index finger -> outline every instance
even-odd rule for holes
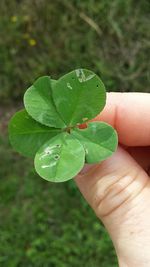
[[[99,121],[104,121],[108,123],[114,127],[117,131],[120,143],[129,146],[150,146],[150,94],[148,93],[107,93],[107,100],[106,105],[102,113],[95,118],[94,121],[101,120]]]

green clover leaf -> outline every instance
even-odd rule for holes
[[[52,88],[53,93],[53,97],[56,107],[57,111],[62,115],[63,120],[67,126],[73,126],[77,124],[80,124],[95,117],[97,115],[98,115],[105,105],[106,98],[106,94],[104,85],[98,76],[94,73],[88,70],[79,69],[71,72],[67,74],[62,77],[56,82]]]
[[[84,69],[77,69],[65,75],[56,81],[47,76],[41,77],[35,81],[31,87],[26,90],[24,97],[24,101],[25,109],[18,112],[11,118],[9,125],[9,137],[11,145],[20,153],[25,156],[33,157],[34,161],[35,169],[40,176],[48,181],[57,182],[67,181],[77,175],[83,167],[85,162],[89,164],[100,162],[113,154],[116,149],[118,140],[116,131],[108,124],[101,122],[88,122],[101,112],[105,105],[106,99],[106,93],[104,85],[99,77],[91,71]],[[86,123],[87,128],[83,129],[78,128],[79,124]]]
[[[86,154],[86,158],[85,156],[86,163],[96,163],[106,159],[107,157],[111,156],[113,152],[115,152],[117,144],[117,134],[115,130],[109,125],[105,123],[101,122],[92,122],[90,123],[89,123],[87,128],[80,130],[82,129],[73,129],[71,133],[81,142],[84,147]]]
[[[52,82],[49,76],[43,76],[36,80],[32,86],[27,90],[24,96],[24,102],[25,108],[31,117],[42,124],[46,125],[46,126],[58,128],[62,128],[66,126],[57,110],[52,96],[52,87],[55,83],[54,81]]]
[[[33,119],[29,115],[25,110],[21,110],[16,113],[11,119],[9,125],[9,138],[12,145],[15,149],[15,150],[19,152],[25,156],[34,157],[39,148],[47,141],[54,136],[60,133],[62,129],[51,128],[46,126],[39,123]]]
[[[36,154],[35,159],[35,168],[37,172],[42,177],[47,180],[56,182],[65,181],[70,179],[74,177],[82,168],[84,164],[85,158],[85,152],[84,148],[78,140],[71,135],[66,132],[65,132],[58,135],[47,142],[42,146]]]

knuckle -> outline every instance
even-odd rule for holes
[[[94,196],[92,205],[94,209],[97,216],[101,218],[111,214],[111,213],[117,209],[125,202],[130,198],[132,197],[132,186],[134,183],[135,179],[136,179],[140,176],[136,173],[132,174],[133,175],[126,174],[120,177],[116,177],[109,186],[105,188],[100,188],[102,187],[98,186],[97,189],[95,196]]]

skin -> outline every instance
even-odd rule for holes
[[[86,165],[79,175],[74,179],[84,197],[93,209],[98,217],[103,223],[107,230],[113,242],[117,255],[120,267],[150,267],[150,255],[149,251],[150,247],[150,94],[138,93],[108,93],[106,106],[102,113],[95,118],[95,120],[102,120],[112,125],[117,130],[119,139],[119,146],[116,152],[111,157],[100,164],[92,165]]]

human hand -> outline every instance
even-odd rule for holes
[[[138,93],[108,93],[106,106],[104,110],[95,120],[100,120],[110,123],[117,131],[120,145],[116,153],[111,157],[100,164],[85,166],[81,173],[75,179],[76,182],[81,192],[95,212],[97,216],[101,219],[110,235],[116,250],[120,267],[150,267],[150,176],[150,94]]]

